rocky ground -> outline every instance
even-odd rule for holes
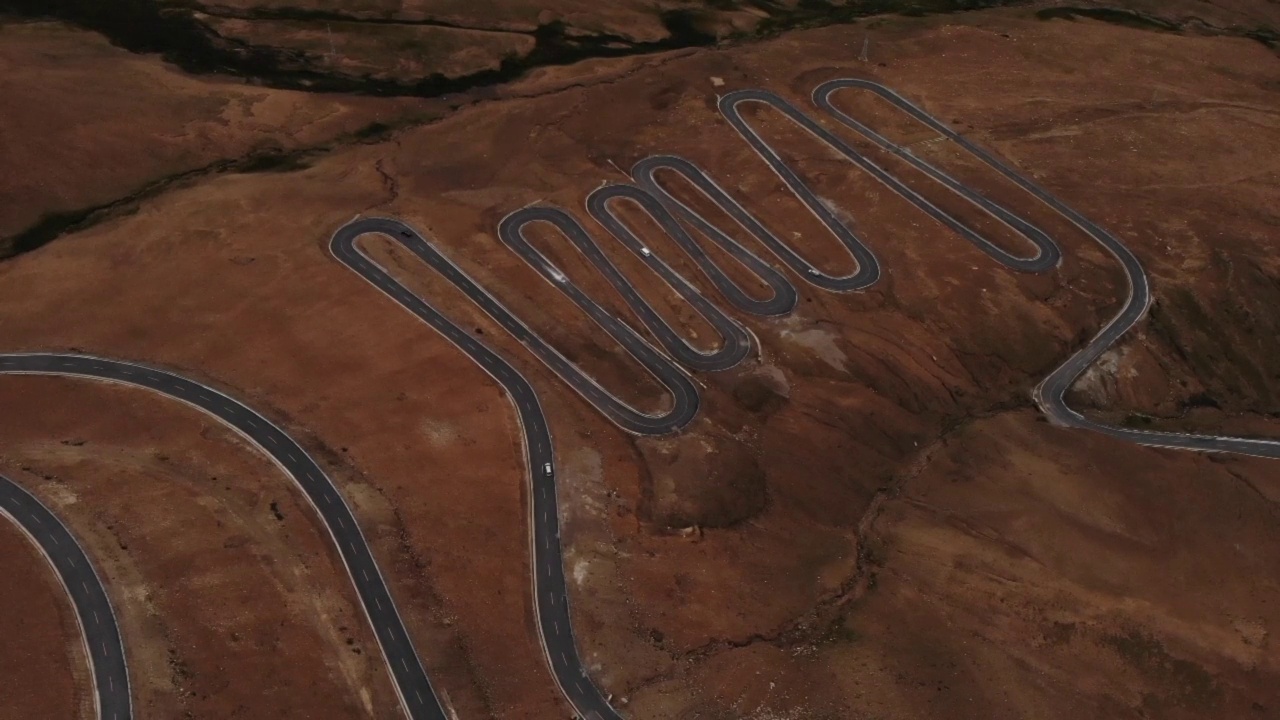
[[[1280,436],[1280,263],[1276,259],[1280,116],[1275,5],[1266,2],[1032,4],[964,12],[939,1],[925,15],[881,14],[892,3],[364,3],[121,3],[127,10],[205,39],[151,47],[74,2],[54,4],[66,24],[18,14],[0,26],[5,134],[32,142],[2,144],[0,326],[4,350],[72,349],[162,364],[220,385],[289,427],[324,461],[354,504],[433,679],[462,718],[567,715],[543,665],[531,615],[521,455],[514,416],[496,385],[445,342],[326,255],[328,235],[356,213],[394,214],[413,223],[615,393],[655,408],[662,395],[565,300],[498,244],[492,233],[503,214],[537,200],[580,211],[586,193],[657,151],[690,157],[832,272],[852,265],[715,112],[716,95],[738,87],[767,87],[806,107],[811,87],[832,77],[869,77],[887,83],[1043,183],[1132,246],[1151,273],[1157,301],[1149,319],[1077,386],[1074,401],[1120,423]],[[400,277],[477,331],[534,379],[556,432],[577,637],[597,679],[634,718],[1263,718],[1280,711],[1275,645],[1280,473],[1264,461],[1143,449],[1047,425],[1031,409],[1028,390],[1103,323],[1124,295],[1123,279],[1105,252],[968,158],[870,99],[848,93],[840,105],[1033,219],[1062,242],[1064,265],[1045,277],[1008,272],[767,112],[751,116],[817,190],[847,214],[886,268],[882,283],[856,296],[805,291],[791,318],[746,321],[763,346],[759,357],[730,372],[704,376],[704,412],[683,436],[638,440],[615,430],[449,288],[386,243],[370,243]],[[395,717],[395,698],[337,558],[305,504],[273,467],[196,413],[127,390],[61,380],[0,377],[0,469],[55,507],[102,565],[129,647],[140,717]],[[69,608],[20,534],[6,533],[14,586],[0,597],[6,608],[39,601],[0,664],[55,678],[2,710],[16,717],[92,710]],[[627,317],[604,283],[549,234],[538,241],[583,286]],[[714,342],[633,260],[618,262],[673,320]],[[875,156],[940,205],[969,212],[888,157]],[[637,219],[654,251],[683,268],[674,248]],[[1017,241],[986,223],[997,243]]]

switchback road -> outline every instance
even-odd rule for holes
[[[502,386],[515,409],[523,434],[530,502],[530,533],[533,595],[540,642],[554,678],[564,696],[582,717],[597,720],[620,718],[588,676],[573,637],[560,539],[555,460],[549,425],[533,386],[514,366],[402,285],[358,248],[357,239],[365,234],[378,233],[394,238],[455,285],[588,399],[597,398],[619,424],[643,431],[661,432],[679,429],[670,417],[696,412],[696,391],[685,375],[654,352],[633,332],[621,332],[622,323],[610,317],[605,321],[619,324],[609,333],[642,356],[647,367],[676,393],[677,407],[665,418],[651,418],[625,408],[541,339],[427,241],[409,227],[394,219],[368,218],[344,225],[330,240],[334,256],[448,339]]]
[[[1080,374],[1142,318],[1151,300],[1147,278],[1135,256],[1119,241],[1019,173],[891,89],[869,80],[841,79],[822,84],[813,91],[814,104],[836,122],[897,157],[1021,237],[1034,252],[1024,256],[1007,251],[943,210],[776,93],[742,89],[719,98],[720,113],[786,186],[837,239],[857,265],[849,276],[828,276],[754,216],[694,162],[675,156],[653,156],[636,163],[631,172],[633,183],[607,183],[587,197],[586,210],[614,239],[639,259],[716,330],[722,343],[714,352],[699,352],[666,323],[569,212],[538,204],[511,213],[498,224],[498,239],[581,309],[667,389],[672,405],[661,415],[648,415],[626,405],[545,341],[412,226],[391,218],[357,218],[335,232],[330,249],[336,258],[451,341],[503,386],[515,407],[524,433],[530,495],[533,593],[540,637],[555,680],[578,715],[591,719],[620,717],[588,677],[573,642],[560,547],[553,450],[547,421],[532,385],[509,363],[391,276],[358,246],[362,235],[381,234],[401,244],[461,291],[587,401],[624,430],[642,435],[677,432],[693,419],[699,407],[698,391],[683,368],[713,372],[731,367],[749,355],[751,334],[654,253],[612,210],[616,202],[632,202],[646,213],[692,261],[729,305],[754,316],[781,316],[793,310],[798,292],[788,277],[670,192],[659,181],[660,172],[680,176],[806,283],[834,292],[861,291],[877,282],[881,268],[874,254],[750,124],[739,108],[752,103],[767,105],[941,224],[1011,271],[1041,273],[1055,269],[1061,258],[1060,248],[1044,231],[840,110],[831,98],[843,90],[872,92],[1009,179],[1076,225],[1120,261],[1130,284],[1130,296],[1119,314],[1034,390],[1036,404],[1059,425],[1088,429],[1146,445],[1280,457],[1280,442],[1140,431],[1100,424],[1067,407],[1063,396]],[[662,352],[627,323],[609,313],[526,240],[524,230],[534,222],[550,225],[599,271],[655,339]],[[732,280],[681,224],[694,228],[769,289],[769,297],[757,300]]]
[[[622,718],[587,674],[574,641],[560,539],[555,458],[551,432],[534,387],[511,364],[392,277],[358,246],[361,236],[380,233],[400,243],[465,294],[583,398],[620,427],[632,433],[652,435],[678,432],[697,416],[700,396],[689,372],[730,369],[750,354],[753,335],[647,247],[615,212],[617,203],[633,203],[658,224],[730,306],[744,313],[764,317],[785,315],[795,307],[798,291],[785,274],[669,192],[660,181],[661,174],[679,175],[805,283],[833,292],[854,292],[874,285],[882,271],[875,255],[742,116],[740,107],[754,102],[773,109],[948,229],[1012,271],[1041,273],[1055,268],[1061,257],[1059,246],[1040,229],[845,113],[831,99],[842,90],[871,91],[1001,174],[1063,216],[1119,260],[1128,280],[1129,295],[1119,313],[1034,389],[1034,400],[1051,421],[1150,446],[1280,457],[1280,441],[1141,431],[1099,423],[1066,406],[1065,393],[1086,369],[1142,319],[1151,301],[1149,282],[1137,258],[1118,239],[1065,205],[1056,197],[890,89],[872,81],[845,79],[821,84],[813,93],[814,104],[834,121],[895,156],[1021,236],[1034,251],[1023,257],[1000,247],[937,206],[788,101],[768,91],[742,90],[721,97],[718,107],[728,123],[839,242],[857,266],[848,276],[827,275],[760,221],[696,164],[675,156],[651,156],[634,165],[631,183],[608,183],[588,196],[585,211],[716,330],[721,343],[709,352],[694,347],[654,309],[577,220],[565,210],[541,205],[523,208],[502,219],[497,238],[581,309],[669,392],[670,407],[653,415],[627,405],[551,346],[412,226],[390,218],[358,218],[338,229],[330,242],[333,256],[451,341],[504,387],[521,423],[530,492],[531,577],[539,637],[555,682],[578,714],[588,720]],[[234,429],[275,461],[297,485],[318,513],[347,569],[377,639],[405,713],[414,720],[443,720],[450,716],[437,698],[348,504],[316,462],[293,439],[266,418],[214,388],[146,365],[73,354],[0,354],[0,373],[66,375],[141,387],[187,403]],[[37,500],[8,480],[0,477],[0,510],[23,529],[49,560],[72,599],[91,660],[99,713],[110,720],[127,720],[131,711],[124,651],[106,593],[75,538]],[[525,230],[533,224],[548,224],[573,245],[622,298],[659,347],[590,297],[526,239]],[[770,291],[759,299],[735,282],[685,228],[695,229]]]

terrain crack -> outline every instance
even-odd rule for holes
[[[438,118],[392,125],[376,122],[326,143],[283,151],[272,149],[251,152],[242,156],[220,159],[205,165],[146,182],[128,194],[106,202],[78,209],[46,213],[33,225],[6,238],[0,238],[0,262],[37,249],[64,236],[85,230],[105,221],[136,211],[142,202],[156,197],[170,190],[185,187],[206,177],[240,173],[288,172],[307,168],[314,159],[352,145],[377,143],[384,140],[395,130],[436,122]],[[390,180],[393,201],[398,193],[398,182],[378,169],[385,181]]]
[[[399,196],[399,183],[394,176],[386,171],[383,166],[386,159],[385,157],[377,160],[374,164],[374,168],[382,179],[383,185],[387,192],[389,197],[385,201],[371,207],[379,207],[391,204],[397,200]]]
[[[924,4],[894,0],[836,4],[826,0],[806,0],[793,7],[779,3],[751,3],[764,17],[754,28],[721,35],[712,29],[717,7],[733,0],[709,1],[708,6],[653,11],[667,34],[660,39],[640,41],[619,34],[585,31],[556,19],[528,29],[474,26],[441,19],[375,19],[365,15],[291,8],[236,10],[219,5],[205,6],[193,0],[170,2],[158,0],[0,0],[0,11],[28,18],[56,19],[103,35],[112,43],[133,53],[157,54],[188,73],[232,75],[267,87],[312,92],[334,92],[380,96],[436,97],[508,83],[537,68],[572,64],[589,59],[628,57],[733,42],[746,42],[774,36],[787,30],[852,23],[874,14],[943,14],[997,6],[1026,4],[1027,0],[933,0]],[[437,71],[414,79],[390,79],[336,72],[302,51],[248,43],[221,35],[199,15],[230,18],[430,25],[461,30],[519,33],[533,37],[535,45],[527,54],[502,57],[497,67],[451,77]]]
[[[376,25],[436,27],[442,29],[509,34],[535,35],[537,25],[510,24],[482,25],[470,24],[433,17],[381,17],[342,11],[283,6],[269,7],[240,8],[222,5],[211,5],[195,2],[173,3],[172,5],[204,15],[225,19],[257,21],[337,22]]]
[[[741,638],[714,638],[702,645],[677,654],[674,667],[638,680],[625,689],[625,694],[632,696],[647,687],[681,677],[686,669],[718,654],[759,644],[790,645],[821,642],[836,633],[846,608],[863,597],[875,587],[877,575],[886,565],[881,542],[874,533],[874,527],[886,504],[900,497],[907,484],[919,477],[932,462],[936,453],[946,447],[951,437],[962,431],[975,421],[992,419],[1004,414],[1025,409],[1027,405],[1023,400],[995,404],[987,409],[945,422],[937,438],[917,451],[909,465],[877,490],[856,525],[857,555],[853,572],[833,591],[818,599],[811,608],[770,632],[754,633]]]
[[[1073,19],[1081,17],[1139,29],[1180,33],[1193,30],[1207,35],[1246,38],[1258,42],[1272,49],[1280,49],[1280,31],[1261,25],[1252,28],[1240,26],[1218,26],[1196,16],[1186,16],[1179,20],[1171,20],[1128,8],[1105,6],[1082,7],[1078,6],[1055,6],[1038,10],[1035,16],[1042,20],[1057,19]]]
[[[1225,471],[1259,497],[1263,501],[1273,505],[1280,505],[1280,501],[1270,497],[1265,493],[1252,481],[1227,464],[1223,463],[1221,459],[1210,456],[1211,461],[1221,465]]]

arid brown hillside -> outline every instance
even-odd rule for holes
[[[848,271],[851,262],[716,112],[716,97],[733,88],[766,87],[806,109],[815,84],[850,75],[883,81],[1030,175],[1127,242],[1148,267],[1157,301],[1150,318],[1076,387],[1076,403],[1123,423],[1280,436],[1280,268],[1275,197],[1280,197],[1280,61],[1261,30],[1276,26],[1272,4],[1130,4],[1141,16],[1074,12],[1043,4],[916,17],[893,14],[781,32],[782,10],[725,9],[755,19],[724,45],[661,46],[672,29],[628,21],[642,4],[581,5],[525,17],[516,3],[489,14],[485,3],[391,8],[392,28],[370,28],[386,7],[341,8],[359,29],[333,29],[341,58],[322,68],[328,37],[290,24],[335,23],[253,2],[205,8],[205,22],[246,47],[304,45],[315,81],[368,74],[387,84],[489,61],[478,55],[389,63],[371,53],[451,23],[518,36],[555,21],[565,34],[625,35],[619,54],[527,67],[504,83],[390,98],[241,82],[233,73],[186,73],[161,51],[137,53],[81,27],[29,20],[0,25],[0,54],[7,64],[5,128],[50,149],[5,149],[3,232],[19,253],[0,263],[0,339],[4,351],[70,349],[161,364],[225,388],[292,430],[323,461],[354,506],[433,680],[461,719],[568,716],[542,659],[531,610],[524,475],[516,417],[495,383],[440,337],[327,255],[330,234],[355,214],[395,215],[413,224],[609,389],[645,408],[662,404],[660,391],[570,303],[495,240],[497,221],[533,201],[559,205],[585,220],[584,197],[645,155],[670,152],[692,159],[826,270]],[[796,169],[865,236],[886,273],[868,292],[838,296],[804,287],[796,313],[776,320],[742,318],[761,343],[758,356],[729,372],[699,375],[704,411],[682,436],[638,439],[616,430],[443,281],[387,242],[368,243],[395,274],[509,358],[534,381],[555,432],[575,631],[594,676],[629,718],[1266,718],[1280,711],[1277,652],[1280,470],[1265,461],[1139,448],[1045,423],[1031,407],[1029,389],[1109,318],[1126,291],[1113,259],[1081,234],[957,150],[868,97],[846,93],[839,106],[1039,223],[1064,246],[1063,266],[1041,277],[1010,272],[767,111],[748,113]],[[102,566],[133,659],[140,717],[396,717],[395,697],[340,563],[306,504],[275,468],[202,416],[134,391],[65,380],[0,376],[0,468],[64,516]],[[46,706],[88,696],[66,607],[33,616],[14,652],[35,653],[50,676]],[[635,260],[605,246],[664,314],[710,344],[706,330]],[[600,277],[549,232],[537,244],[621,318],[631,317]],[[1011,248],[1017,241],[887,155],[872,157]],[[715,297],[672,244],[637,216],[647,244]],[[59,600],[34,554],[12,570],[46,604]],[[39,218],[102,206],[62,233]]]

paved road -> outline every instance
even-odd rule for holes
[[[97,715],[104,720],[129,720],[132,716],[131,696],[125,654],[113,607],[91,562],[68,528],[36,498],[8,478],[0,475],[0,513],[18,526],[37,548],[49,563],[71,600],[91,670]]]
[[[575,219],[563,210],[547,207],[529,207],[510,214],[499,224],[498,235],[504,244],[583,310],[647,369],[661,380],[680,371],[669,359],[657,354],[643,338],[593,300],[525,239],[524,231],[530,224],[545,223],[552,226],[571,242],[617,291],[668,352],[691,369],[710,371],[733,367],[750,353],[750,337],[742,325],[728,317],[682,277],[651,253],[646,257],[644,245],[610,212],[601,216],[623,234],[618,238],[656,273],[717,331],[723,341],[719,349],[708,353],[701,352],[679,336],[608,259],[602,250]],[[615,197],[644,198],[645,209],[666,216],[666,211],[656,200],[632,186],[609,185],[600,190]],[[667,216],[666,221],[675,226],[675,221]]]
[[[500,222],[497,234],[502,243],[575,304],[667,389],[672,404],[661,414],[648,414],[624,403],[543,339],[436,247],[409,226],[390,218],[360,218],[339,229],[330,244],[335,256],[402,305],[440,330],[449,322],[356,248],[359,235],[376,232],[397,241],[469,297],[476,305],[523,344],[570,387],[620,427],[636,434],[663,434],[678,431],[694,419],[699,406],[698,391],[684,368],[696,371],[717,371],[732,368],[751,354],[750,332],[726,314],[642,242],[614,210],[617,203],[632,203],[649,216],[692,261],[731,306],[757,316],[783,316],[794,308],[798,292],[786,276],[672,193],[658,179],[662,171],[683,178],[809,284],[835,292],[859,291],[875,283],[881,274],[876,257],[740,114],[739,105],[754,102],[771,106],[930,215],[1012,270],[1040,273],[1055,267],[1061,257],[1057,245],[1034,225],[875,135],[876,142],[898,153],[979,208],[1020,233],[1035,249],[1034,256],[1022,258],[994,245],[901,182],[811,118],[774,93],[753,90],[735,92],[721,98],[720,108],[730,123],[849,252],[859,269],[847,276],[827,275],[761,222],[693,162],[672,155],[645,158],[632,169],[636,184],[609,183],[588,195],[586,211],[698,313],[720,335],[720,347],[708,353],[694,347],[653,308],[576,219],[561,208],[539,205],[516,210]],[[600,272],[657,341],[661,351],[631,326],[595,301],[525,238],[525,229],[538,222],[552,227]],[[755,278],[768,295],[764,298],[734,281],[682,226],[680,219],[694,227]],[[871,131],[842,114],[837,119],[861,131]]]
[[[296,483],[323,521],[350,576],[381,649],[405,713],[413,720],[445,720],[448,716],[435,695],[377,565],[345,499],[316,462],[287,433],[260,414],[218,390],[163,370],[133,363],[74,354],[36,353],[28,354],[0,354],[0,374],[27,374],[71,376],[113,382],[147,389],[190,405],[234,429],[270,457]],[[82,622],[82,630],[91,649],[105,643],[108,648],[120,646],[119,633],[113,627]],[[58,543],[50,558],[60,568],[73,562],[87,564],[75,543]],[[95,676],[101,696],[101,678],[95,657]],[[101,603],[106,603],[105,594],[101,594]]]
[[[786,315],[794,309],[798,298],[796,289],[786,276],[695,210],[672,195],[657,180],[658,171],[666,171],[682,177],[705,197],[773,251],[792,258],[792,266],[802,273],[808,263],[790,251],[789,247],[766,228],[711,178],[692,162],[675,156],[651,156],[633,166],[632,174],[643,193],[630,186],[618,184],[609,185],[590,194],[586,202],[588,213],[629,248],[638,243],[625,225],[613,214],[612,205],[624,191],[626,197],[648,196],[659,199],[657,208],[651,201],[644,203],[645,211],[660,224],[663,230],[691,259],[730,305],[746,313],[764,317]],[[760,298],[733,280],[707,253],[673,217],[674,213],[714,243],[769,291],[768,297]]]
[[[1056,246],[1036,228],[1022,225],[1017,217],[1003,217],[999,210],[987,206],[987,201],[902,147],[892,143],[836,108],[831,99],[841,89],[855,89],[871,91],[964,149],[1067,219],[1116,258],[1125,273],[1129,290],[1125,304],[1097,335],[1046,377],[1033,391],[1034,401],[1050,419],[1063,426],[1090,430],[1143,445],[1211,452],[1228,452],[1280,459],[1280,441],[1138,430],[1100,423],[1066,406],[1065,395],[1082,373],[1144,317],[1152,301],[1149,279],[1138,258],[1115,236],[1068,206],[1048,191],[887,87],[870,81],[843,79],[821,84],[814,92],[815,104],[885,149],[897,154],[939,182],[1005,221],[1038,246],[1045,257],[1052,246],[1056,263]],[[994,247],[987,252],[1004,252]]]
[[[719,107],[726,120],[844,247],[858,267],[848,276],[829,276],[768,228],[694,162],[675,156],[652,156],[637,163],[630,172],[635,184],[608,183],[588,196],[585,210],[720,333],[721,346],[711,353],[695,349],[658,315],[572,215],[558,208],[540,205],[521,209],[504,218],[498,229],[499,239],[581,309],[669,390],[673,406],[661,415],[649,415],[627,406],[548,344],[415,229],[390,217],[356,219],[336,231],[330,246],[335,257],[450,340],[503,386],[516,408],[523,430],[529,473],[534,596],[541,640],[556,683],[579,715],[590,719],[620,717],[590,680],[576,650],[571,627],[560,547],[553,446],[547,422],[531,384],[500,356],[401,284],[361,250],[357,241],[365,234],[380,234],[400,243],[470,298],[574,390],[623,429],[639,434],[675,433],[693,419],[699,405],[697,389],[676,361],[693,370],[722,370],[734,366],[750,353],[749,332],[719,309],[640,240],[612,208],[627,201],[642,209],[693,262],[729,305],[756,316],[783,316],[795,308],[798,292],[786,276],[676,196],[659,179],[663,173],[680,178],[718,208],[806,283],[834,292],[858,291],[873,285],[881,275],[878,260],[864,243],[756,131],[739,110],[742,105],[755,102],[772,108],[1011,271],[1043,273],[1056,268],[1062,256],[1058,245],[1036,226],[881,135],[838,108],[832,98],[842,90],[871,91],[981,160],[1068,218],[1119,259],[1129,278],[1131,294],[1123,310],[1090,342],[1035,388],[1035,401],[1051,419],[1065,426],[1084,428],[1147,445],[1280,457],[1280,442],[1139,431],[1096,423],[1067,407],[1063,395],[1081,373],[1142,318],[1150,302],[1149,282],[1135,256],[1118,240],[991,155],[886,86],[865,80],[841,79],[822,84],[813,93],[814,104],[835,121],[908,164],[1018,234],[1033,251],[1020,256],[997,245],[934,204],[788,101],[768,91],[742,90],[721,97]],[[659,351],[633,328],[601,307],[525,239],[523,230],[532,223],[549,223],[606,278],[667,354]],[[696,243],[681,221],[699,232],[755,277],[765,296],[739,285]]]
[[[625,404],[547,343],[414,229],[393,218],[360,218],[338,229],[330,245],[335,257],[450,340],[500,383],[516,408],[523,432],[530,488],[531,573],[540,640],[556,682],[579,716],[593,720],[621,718],[588,676],[574,642],[560,542],[554,452],[550,431],[533,386],[508,362],[399,283],[360,249],[357,241],[365,234],[382,234],[402,244],[458,288],[584,398],[622,428],[639,435],[678,432],[694,418],[700,405],[697,389],[685,369],[713,371],[731,368],[750,354],[751,334],[648,248],[613,210],[620,203],[633,203],[655,220],[732,307],[757,316],[778,316],[793,310],[798,293],[789,278],[675,196],[658,180],[663,172],[682,178],[808,284],[838,293],[866,289],[881,276],[874,254],[801,179],[740,113],[740,105],[767,104],[1004,266],[1020,272],[1046,272],[1059,263],[1059,247],[1039,229],[844,113],[831,99],[842,90],[872,91],[984,162],[1069,219],[1121,261],[1130,282],[1130,296],[1122,309],[1099,334],[1035,388],[1035,401],[1053,421],[1148,445],[1280,457],[1280,442],[1142,431],[1096,423],[1066,406],[1063,396],[1080,374],[1142,318],[1150,302],[1149,282],[1138,260],[1118,239],[1072,210],[1044,190],[887,87],[867,81],[839,79],[817,87],[813,102],[832,118],[897,157],[1018,233],[1035,251],[1025,258],[997,246],[935,205],[778,95],[758,90],[737,91],[721,98],[720,108],[729,123],[845,248],[858,267],[848,276],[827,275],[758,220],[696,164],[674,156],[647,157],[632,169],[635,184],[607,184],[588,196],[585,210],[708,322],[721,338],[715,350],[698,350],[652,308],[572,215],[555,207],[533,206],[508,215],[497,228],[500,240],[578,306],[667,389],[672,403],[666,411],[650,415]],[[232,427],[271,457],[298,485],[321,517],[342,558],[379,643],[405,711],[413,720],[446,718],[348,504],[316,463],[292,438],[261,415],[215,389],[155,368],[79,354],[0,354],[0,373],[67,375],[134,385],[186,402]],[[106,595],[89,562],[65,528],[24,490],[0,477],[0,508],[26,531],[49,558],[73,599],[90,654],[102,717],[125,719],[130,711],[124,653]],[[605,277],[663,350],[593,300],[525,239],[524,229],[534,223],[550,224]],[[758,280],[759,289],[737,284],[681,225],[696,229]]]
[[[694,163],[671,155],[643,159],[633,171],[637,184],[604,184],[587,198],[586,211],[703,318],[720,335],[720,346],[710,353],[696,349],[661,317],[574,217],[562,209],[539,205],[516,210],[498,223],[500,241],[576,305],[667,389],[673,403],[661,414],[646,414],[624,403],[548,343],[413,227],[392,218],[355,219],[337,230],[329,245],[334,257],[447,338],[503,386],[516,409],[523,430],[532,499],[530,526],[533,590],[540,638],[553,675],[570,703],[582,717],[620,718],[589,678],[574,643],[565,584],[554,473],[554,450],[547,421],[532,385],[507,361],[402,284],[361,249],[358,241],[364,235],[379,234],[399,243],[459,290],[528,349],[570,387],[621,428],[637,434],[655,435],[676,432],[692,421],[699,407],[698,390],[679,363],[692,370],[713,371],[731,368],[749,355],[752,336],[649,248],[615,212],[618,203],[632,203],[656,222],[734,308],[760,316],[784,315],[794,307],[798,293],[787,277],[661,185],[658,173],[671,172],[683,178],[811,285],[837,292],[860,290],[874,283],[880,274],[878,260],[737,112],[744,102],[766,102],[867,170],[895,191],[974,242],[994,258],[1019,271],[1042,271],[1055,265],[1059,256],[1056,245],[1027,222],[972,192],[967,199],[1017,228],[1038,248],[1032,259],[1020,259],[986,242],[776,95],[753,90],[724,97],[720,107],[732,124],[849,252],[859,268],[847,277],[826,275],[762,223]],[[636,330],[601,306],[528,241],[524,231],[535,223],[547,224],[566,240],[605,278],[666,353],[657,349]],[[768,295],[762,298],[733,280],[683,228],[680,219],[697,229],[757,279]]]
[[[676,409],[661,418],[646,416],[625,407],[529,329],[416,231],[400,221],[380,217],[355,220],[339,229],[330,242],[333,256],[444,336],[467,355],[504,388],[522,427],[530,492],[530,532],[533,594],[540,640],[554,678],[563,694],[582,718],[620,718],[586,673],[573,637],[560,540],[555,461],[550,429],[533,386],[505,359],[402,285],[365,254],[356,242],[363,234],[382,234],[399,242],[466,294],[491,317],[519,339],[560,376],[622,426],[641,432],[669,432],[680,428],[680,419],[695,413],[697,393],[685,375],[667,361],[659,362],[654,351],[631,330],[605,315],[591,315],[655,374],[673,372],[659,379],[676,394]]]
[[[822,129],[806,128],[927,214],[968,240],[989,256],[1008,268],[1023,272],[1045,272],[1056,267],[1061,259],[1060,249],[1054,241],[1036,226],[955,179],[941,170],[912,154],[908,148],[895,144],[842,111],[832,103],[831,98],[838,91],[844,89],[860,89],[874,92],[904,112],[984,161],[989,161],[991,156],[956,133],[949,127],[885,86],[870,81],[851,79],[839,79],[822,84],[813,91],[814,103],[834,119],[868,139],[882,149],[894,154],[968,202],[1013,230],[1036,249],[1031,257],[1019,257],[994,244],[897,180],[842,140]],[[739,99],[733,94],[721,101],[722,109],[728,104],[732,107],[745,100],[757,100],[753,94]]]

